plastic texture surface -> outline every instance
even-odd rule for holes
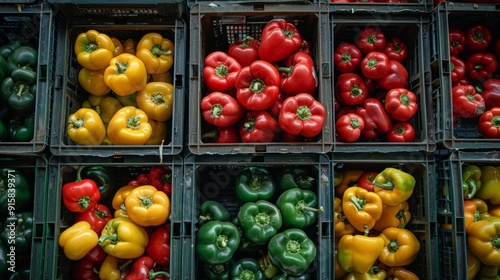
[[[368,2],[364,1],[329,0],[324,0],[329,2],[329,10],[333,12],[350,13],[378,13],[382,14],[391,13],[419,13],[424,14],[430,12],[434,6],[433,1],[429,0],[390,1],[372,1]]]

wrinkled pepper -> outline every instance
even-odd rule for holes
[[[283,224],[282,216],[280,210],[272,203],[264,200],[260,200],[255,202],[248,202],[241,206],[237,216],[243,235],[247,240],[258,245],[264,245],[278,232]]]
[[[149,119],[152,119],[158,121],[166,121],[170,119],[172,115],[173,110],[174,88],[172,84],[161,82],[149,82],[142,90],[138,92],[137,97],[137,101],[139,108],[145,112]]]
[[[71,114],[68,118],[68,135],[72,141],[78,144],[83,145],[99,145],[103,142],[106,135],[104,124],[101,118],[97,112],[92,109],[84,108],[79,108],[75,113]]]
[[[98,239],[98,243],[104,250],[108,254],[121,259],[132,259],[140,257],[144,252],[149,240],[148,235],[144,228],[136,224],[127,218],[115,218],[108,221],[99,238]]]
[[[409,204],[405,201],[400,204],[396,205],[391,205],[383,204],[382,216],[380,218],[375,224],[373,228],[378,231],[381,232],[386,228],[390,227],[403,228],[407,225],[411,218],[411,214],[409,210]]]
[[[121,96],[129,95],[141,90],[146,86],[148,77],[147,75],[146,68],[142,60],[131,54],[124,53],[111,59],[104,73],[104,83],[111,88],[114,93]]]
[[[315,172],[311,168],[302,166],[290,166],[285,168],[278,174],[278,186],[281,191],[284,191],[292,188],[296,188],[313,190],[316,188],[317,182],[315,176]]]
[[[145,112],[140,109],[130,106],[126,106],[115,113],[108,125],[107,131],[107,135],[114,145],[141,145],[145,144],[152,134],[152,128],[148,121],[148,118]]]
[[[465,200],[466,199],[470,199],[475,196],[476,192],[481,188],[481,171],[479,167],[475,165],[471,164],[469,164],[462,167],[462,186]]]
[[[86,68],[82,68],[78,74],[78,79],[79,83],[83,88],[87,92],[94,96],[103,96],[107,94],[111,91],[111,88],[107,86],[104,82],[104,73],[105,69],[95,70],[91,70]]]
[[[344,235],[339,241],[337,249],[337,257],[340,268],[346,272],[367,273],[374,264],[384,247],[384,241],[382,237],[378,236],[354,235]]]
[[[171,277],[167,272],[161,271],[154,271],[155,261],[151,257],[147,256],[142,256],[134,261],[131,269],[123,279],[126,280],[152,280],[162,275],[167,277]]]
[[[345,191],[342,200],[342,208],[346,217],[356,230],[367,233],[371,229],[372,229],[376,222],[381,217],[383,209],[383,204],[379,195],[374,192],[370,192],[358,186],[349,188]]]
[[[82,221],[74,224],[70,227],[63,231],[59,237],[59,245],[63,247],[64,253],[67,258],[71,260],[78,260],[83,258],[92,248],[98,244],[98,236],[96,232],[92,230],[90,225],[87,221]]]
[[[230,270],[229,275],[230,279],[246,279],[263,280],[267,279],[257,260],[250,258],[241,258],[233,264]]]
[[[125,206],[127,214],[134,223],[143,227],[154,226],[158,226],[166,222],[170,215],[170,200],[167,195],[163,192],[150,185],[144,185],[133,189],[125,199]]]
[[[231,221],[231,216],[227,209],[220,203],[216,201],[210,200],[203,202],[200,207],[199,223],[202,224],[213,220],[220,221]]]
[[[417,238],[412,231],[406,229],[393,227],[390,227],[383,230],[379,235],[384,241],[384,247],[378,258],[378,260],[388,266],[403,266],[411,264],[416,258],[420,249],[420,244]]]
[[[136,45],[136,51],[135,55],[144,62],[146,69],[148,74],[154,74],[167,72],[171,68],[173,64],[174,50],[174,46],[172,41],[163,37],[160,33],[150,32],[152,33],[145,34]]]
[[[0,168],[0,213],[6,214],[13,211],[24,211],[30,206],[32,198],[32,191],[30,183],[27,178],[25,174],[20,170],[12,168]],[[13,207],[8,205],[13,202],[12,200],[13,196],[15,199],[15,209],[11,209]]]
[[[318,219],[318,215],[324,211],[322,206],[318,208],[318,200],[316,195],[313,191],[307,190],[303,190],[299,188],[293,188],[283,192],[278,198],[276,204],[280,211],[283,219],[283,226],[289,228],[294,228],[292,227],[303,229],[315,223]]]
[[[351,225],[345,216],[342,209],[342,201],[340,198],[336,197],[334,199],[334,222],[335,236],[340,238],[341,237],[345,235],[351,235],[355,232],[355,228]]]
[[[9,216],[6,218],[2,233],[2,240],[5,245],[14,246],[16,255],[23,256],[27,256],[31,255],[31,251],[33,231],[33,212],[16,212],[15,215]]]
[[[496,167],[496,166],[487,165],[489,166],[483,166],[480,168],[481,172],[481,188],[476,192],[476,196],[484,200],[488,200],[491,204],[500,204],[500,192],[498,191],[500,187],[500,166]]]
[[[123,108],[123,106],[118,99],[109,95],[99,96],[90,95],[87,100],[82,103],[82,108],[89,108],[95,110],[99,115],[104,124],[108,124],[114,115],[119,109]]]
[[[379,195],[383,203],[390,205],[397,205],[407,200],[413,193],[416,182],[415,178],[410,174],[406,172],[392,167],[388,167],[381,172],[377,175],[374,182],[375,186],[374,190],[377,195]]]
[[[92,70],[99,70],[104,69],[109,66],[109,61],[113,58],[115,47],[114,43],[108,35],[99,32],[95,30],[89,30],[86,32],[80,33],[76,39],[74,49],[74,51],[77,57],[77,60],[82,67]]]
[[[195,248],[197,256],[203,263],[210,264],[221,264],[231,260],[234,254],[238,248],[241,240],[239,230],[232,222],[211,221],[205,224],[204,224],[198,229],[196,237],[196,244]]]
[[[269,170],[263,167],[246,167],[239,173],[236,179],[235,188],[236,195],[239,201],[243,203],[250,202],[254,202],[258,200],[267,200],[271,198],[274,194],[276,190],[276,183],[272,175]]]
[[[35,107],[36,99],[37,73],[33,71],[24,69],[14,69],[10,76],[3,80],[0,87],[2,100],[15,112],[25,113],[32,112]]]
[[[85,166],[81,166],[78,170],[76,176],[76,180],[72,182],[65,183],[62,187],[62,194],[61,194],[64,206],[71,212],[83,212],[87,210],[92,208],[97,203],[100,198],[100,193],[97,184],[93,180],[89,179],[82,179],[81,174],[81,170]]]

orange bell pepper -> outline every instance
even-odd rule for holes
[[[381,232],[379,236],[384,239],[384,247],[381,253],[377,259],[388,266],[403,266],[411,264],[416,258],[420,249],[420,244],[418,240],[414,234],[410,230],[400,228],[390,227]]]
[[[375,224],[373,228],[380,232],[389,227],[404,228],[411,218],[411,214],[409,208],[408,202],[404,202],[397,205],[391,205],[383,204],[383,208],[382,215],[378,221]]]
[[[367,191],[367,190],[360,187],[349,187],[344,193],[342,201],[342,208],[346,217],[353,226],[353,227],[362,232],[366,232],[373,228],[377,220],[379,220],[382,214],[383,208],[382,200],[380,198],[376,193]]]

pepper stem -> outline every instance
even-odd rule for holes
[[[320,213],[324,212],[324,209],[321,205],[320,208],[315,208],[307,206],[306,202],[302,200],[300,200],[297,204],[297,208],[300,213],[309,212],[313,212]]]
[[[86,209],[89,207],[91,201],[92,201],[90,197],[88,196],[83,196],[78,199],[78,202],[77,202],[81,209],[85,210]]]
[[[376,61],[378,60],[374,58],[370,58],[367,62],[367,67],[371,69],[377,66],[378,61]]]
[[[466,181],[466,185],[468,186],[467,196],[465,197],[468,199],[470,199],[475,196],[477,189],[476,183],[474,179],[470,178]]]
[[[495,115],[491,120],[492,126],[497,127],[495,128],[499,128],[500,126],[500,115]]]
[[[109,214],[105,212],[97,209],[93,211],[95,216],[100,219],[102,220],[103,219],[107,217],[108,215]]]
[[[288,67],[281,67],[283,66],[277,67],[277,70],[281,72],[285,72],[286,76],[287,77],[288,77],[292,74],[294,66],[292,65]]]
[[[406,225],[406,221],[407,223],[406,218],[405,212],[404,210],[400,210],[396,215],[396,219],[397,217],[400,221],[399,229],[400,228],[404,228]]]
[[[221,115],[222,115],[223,111],[223,106],[220,104],[214,104],[211,108],[211,113],[212,117],[216,119]]]
[[[350,95],[354,96],[356,96],[354,97],[359,96],[363,94],[363,90],[362,89],[357,86],[359,85],[353,85],[350,90]]]
[[[71,120],[68,122],[74,126],[74,127],[79,128],[83,127],[85,123],[85,120],[83,118],[79,118],[75,120]]]
[[[81,174],[82,170],[86,167],[85,166],[81,166],[77,169],[76,178],[75,182],[78,182],[82,180]]]
[[[102,236],[98,239],[98,243],[101,244],[102,244],[109,240],[111,243],[112,244],[116,244],[118,241],[118,234],[116,233],[112,233],[114,234]]]
[[[392,253],[394,253],[399,249],[400,245],[398,241],[396,240],[391,240],[387,246],[388,250]],[[500,242],[500,238],[499,241]],[[500,245],[500,243],[498,244]]]
[[[296,116],[301,120],[307,120],[311,118],[312,114],[310,109],[309,108],[309,107],[303,105],[298,107],[296,111]]]
[[[157,92],[159,93],[153,93],[151,96],[151,102],[152,100],[155,104],[159,104],[166,103],[162,94],[163,93]]]
[[[255,220],[256,224],[262,227],[264,227],[268,225],[270,221],[270,218],[268,214],[264,213],[260,212],[262,213],[258,213],[255,217]]]
[[[153,201],[152,197],[150,196],[146,196],[142,197],[139,197],[139,199],[141,202],[141,207],[143,207],[147,209],[152,205],[154,204]]]
[[[17,93],[15,94],[19,97],[20,97],[25,94],[28,90],[29,86],[25,83],[23,82],[19,82],[21,83],[16,83]]]
[[[199,220],[204,221],[209,221],[213,220],[213,219],[212,215],[208,214],[206,215],[201,215],[199,216]]]
[[[401,94],[399,100],[400,98],[401,103],[405,105],[409,105],[410,104],[410,100],[408,96],[409,95],[403,94]]]
[[[289,253],[296,254],[300,253],[301,250],[300,245],[297,241],[293,240],[289,240],[286,244],[286,249]]]
[[[358,211],[364,210],[363,209],[366,204],[366,200],[365,199],[361,199],[357,197],[353,196],[350,200],[356,207]]]
[[[500,249],[500,235],[495,235],[493,239],[492,240],[492,244],[493,248],[497,250]]]
[[[226,65],[222,64],[218,64],[214,69],[217,76],[221,78],[226,78],[229,73],[229,69]]]
[[[127,127],[132,129],[137,130],[139,127],[141,123],[140,120],[141,117],[139,116],[132,116],[128,117],[128,118],[126,122],[127,126]]]
[[[346,52],[342,53],[341,57],[341,61],[344,63],[346,63],[351,62],[352,58],[351,54],[349,52]]]
[[[155,272],[152,268],[149,272],[149,279],[151,280],[155,279],[159,276],[165,276],[169,278],[170,278],[170,274],[166,273],[168,272],[163,271],[159,271]]]
[[[116,62],[115,64],[117,68],[116,73],[117,74],[124,74],[126,71],[128,67],[128,64],[123,62]]]
[[[388,190],[390,190],[394,189],[394,185],[391,179],[387,179],[387,182],[385,183],[381,183],[377,181],[374,181],[374,185],[381,188]]]
[[[91,53],[97,50],[98,48],[98,44],[95,42],[90,42],[86,45],[85,50],[86,52]]]
[[[264,82],[264,81],[259,78],[252,80],[249,87],[250,90],[255,93],[259,93],[263,91],[266,86]]]
[[[167,56],[172,54],[172,51],[170,50],[166,51],[162,50],[160,45],[156,44],[154,44],[150,50],[153,55],[157,57],[160,57],[161,55],[165,55]]]
[[[253,176],[250,181],[249,184],[250,189],[254,191],[259,190],[262,186],[262,181],[260,177],[258,176]]]
[[[353,117],[351,117],[350,124],[351,127],[356,129],[357,128],[361,126],[361,124],[358,119],[359,118]]]
[[[244,280],[251,280],[255,279],[255,275],[254,272],[248,269],[244,269],[239,276],[239,279]]]
[[[218,235],[220,236],[217,236],[215,244],[216,244],[217,248],[221,249],[226,247],[228,245],[228,241],[229,241],[227,236],[223,235]]]

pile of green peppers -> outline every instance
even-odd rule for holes
[[[2,102],[0,106],[0,142],[28,142],[32,140],[34,135],[35,111],[37,87],[37,72],[38,54],[36,49],[31,46],[22,44],[18,41],[13,41],[0,47],[0,98]]]
[[[318,216],[322,211],[322,207],[318,207],[318,200],[315,192],[317,188],[317,171],[308,166],[295,166],[276,168],[251,166],[240,169],[234,179],[234,189],[238,204],[237,211],[232,205],[224,206],[227,198],[204,201],[199,207],[198,223],[199,227],[196,234],[196,255],[201,265],[197,265],[206,279],[311,279],[317,250],[315,242],[311,238],[316,237]]]

